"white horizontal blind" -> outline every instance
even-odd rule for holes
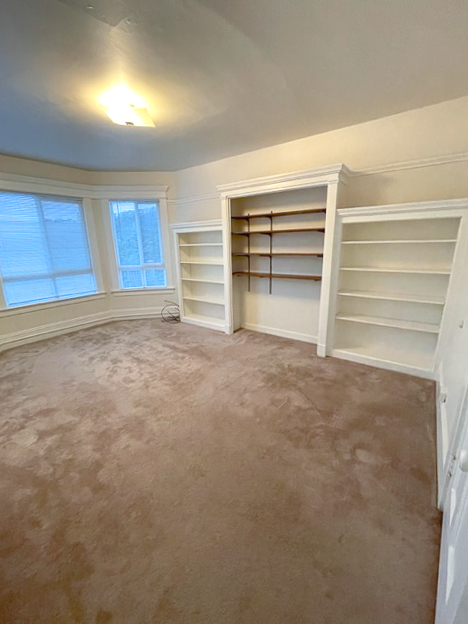
[[[96,282],[91,263],[87,234],[82,205],[79,200],[73,199],[4,192],[0,192],[0,269],[5,299],[9,308],[97,293]]]
[[[144,288],[165,288],[167,284],[166,273],[164,262],[161,235],[161,225],[159,207],[159,203],[154,201],[137,202],[133,201],[111,201],[111,210],[116,257],[119,275],[119,281],[121,289]]]

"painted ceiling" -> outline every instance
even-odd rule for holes
[[[0,152],[91,169],[128,170],[176,170],[267,146],[460,97],[468,93],[468,2],[457,0],[253,0],[0,0]],[[122,82],[145,98],[156,128],[131,128],[114,125],[96,102],[101,93]]]

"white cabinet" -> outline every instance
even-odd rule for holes
[[[174,236],[179,296],[179,303],[182,321],[213,329],[225,331],[226,327],[225,285],[224,269],[225,265],[223,234],[222,226],[220,221],[188,224],[176,224],[172,226]]]
[[[434,376],[435,363],[444,321],[445,304],[449,296],[452,273],[463,270],[457,259],[457,248],[462,229],[462,221],[467,218],[467,202],[449,201],[355,209],[338,210],[338,225],[339,239],[335,247],[334,261],[335,287],[335,319],[331,355],[360,362],[427,377]]]

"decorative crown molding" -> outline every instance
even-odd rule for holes
[[[198,221],[179,223],[174,223],[170,224],[170,228],[175,231],[182,230],[197,230],[201,228],[214,228],[212,229],[222,228],[222,219],[216,219],[214,220],[208,220]]]
[[[165,185],[105,185],[95,184],[93,185],[60,181],[13,174],[0,173],[0,190],[24,192],[31,192],[41,194],[61,194],[65,196],[94,199],[110,199],[114,198],[121,199],[141,198],[160,199],[164,199],[169,187]]]
[[[348,170],[350,177],[357,177],[373,175],[396,171],[413,169],[436,166],[468,161],[468,152],[461,152],[455,154],[432,157],[399,162],[356,170]]]
[[[236,197],[254,194],[261,192],[271,192],[309,187],[335,183],[339,181],[345,182],[350,173],[347,167],[343,164],[339,164],[326,167],[277,175],[261,177],[249,180],[216,186],[223,197]]]
[[[370,217],[368,216],[386,215],[391,214],[424,211],[428,212],[441,211],[451,211],[458,210],[463,211],[468,209],[468,197],[462,199],[442,200],[415,202],[396,204],[392,204],[377,206],[369,206],[346,208],[338,208],[337,213],[343,218],[363,216]]]

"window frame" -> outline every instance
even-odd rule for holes
[[[42,234],[47,246],[46,253],[50,256],[49,238],[44,223],[44,212],[40,200],[61,201],[65,203],[72,203],[79,206],[81,217],[86,238],[89,263],[89,273],[93,275],[96,286],[96,291],[91,293],[76,294],[63,297],[58,297],[45,301],[41,301],[12,305],[8,305],[5,293],[4,284],[9,282],[25,280],[50,278],[53,282],[55,295],[57,294],[55,280],[58,277],[83,274],[88,272],[83,270],[67,271],[55,271],[42,275],[22,276],[18,278],[3,277],[0,271],[0,312],[15,312],[40,306],[52,306],[77,300],[91,298],[102,294],[102,279],[96,243],[94,228],[89,227],[94,224],[92,217],[91,203],[88,199],[68,194],[56,194],[48,192],[38,192],[34,189],[26,188],[5,188],[0,185],[0,191],[6,193],[31,196],[35,201]]]
[[[107,217],[106,221],[107,237],[110,242],[109,249],[109,255],[111,271],[112,294],[152,293],[174,292],[171,257],[169,242],[169,234],[166,196],[162,197],[157,193],[141,196],[136,193],[130,197],[126,192],[119,197],[113,197],[102,201],[106,206]],[[146,203],[153,203],[158,205],[160,229],[159,233],[162,257],[162,263],[145,263],[129,266],[120,264],[119,252],[117,242],[115,225],[112,210],[112,202],[130,202],[136,205]],[[127,288],[122,287],[120,270],[139,270],[143,272],[148,269],[164,269],[166,273],[166,285],[162,287],[156,286],[142,286]],[[142,261],[142,239],[139,213],[136,209],[137,233],[140,257]]]

